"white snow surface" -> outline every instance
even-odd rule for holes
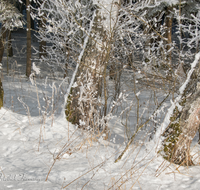
[[[123,133],[121,125],[115,122],[110,123],[110,126],[115,125],[111,137],[108,141],[101,139],[92,142],[89,133],[82,131],[69,123],[59,114],[54,117],[50,116],[45,119],[41,116],[27,116],[24,108],[20,111],[16,101],[14,96],[28,97],[24,102],[29,106],[33,113],[37,114],[38,110],[30,94],[34,93],[32,85],[24,79],[16,79],[14,80],[10,77],[5,77],[3,82],[5,93],[5,106],[0,111],[0,120],[1,124],[0,133],[1,152],[0,163],[0,189],[11,189],[22,190],[31,189],[35,190],[42,189],[93,189],[97,190],[108,189],[142,189],[146,190],[163,189],[189,189],[194,190],[198,189],[200,182],[199,166],[195,166],[187,168],[176,166],[165,161],[160,157],[155,157],[151,148],[151,142],[145,143],[141,142],[137,143],[133,143],[122,160],[117,163],[114,162],[120,152],[124,149],[125,145],[123,142]],[[198,158],[198,146],[193,146],[193,155]],[[41,89],[44,93],[48,93],[46,89]],[[12,96],[15,102],[11,103]],[[11,93],[12,89],[15,93],[15,95]],[[48,180],[46,179],[49,172]],[[23,95],[19,92],[23,91]]]
[[[159,156],[155,158],[152,146],[152,142],[144,142],[133,143],[121,161],[114,163],[115,160],[123,150],[125,148],[123,128],[120,123],[113,121],[108,125],[112,131],[110,139],[106,141],[101,138],[93,142],[89,133],[85,131],[82,131],[66,121],[60,113],[62,109],[61,105],[64,100],[64,96],[60,93],[60,99],[56,113],[47,115],[43,114],[42,110],[38,110],[38,96],[42,108],[46,104],[42,100],[43,94],[50,96],[52,91],[51,82],[43,84],[43,79],[36,78],[36,85],[32,85],[26,78],[21,75],[15,76],[8,76],[4,75],[3,84],[5,94],[4,101],[4,107],[0,111],[0,121],[1,125],[0,130],[0,149],[1,153],[0,162],[0,189],[24,190],[29,189],[35,190],[44,189],[92,189],[98,190],[107,189],[137,189],[152,190],[159,189],[167,190],[185,189],[196,190],[200,185],[200,166],[193,166],[188,168],[180,167],[169,163]],[[192,153],[197,164],[199,163],[199,145],[193,145]],[[67,92],[67,87],[66,83],[62,83],[63,90]],[[56,87],[61,83],[57,80],[53,82]],[[22,104],[16,99],[22,99]]]
[[[150,190],[161,189],[166,190],[185,189],[196,190],[200,185],[200,174],[199,172],[200,166],[195,166],[187,168],[179,167],[164,161],[162,157],[155,157],[152,148],[152,142],[144,142],[133,143],[122,160],[117,163],[114,162],[118,155],[125,147],[123,140],[123,130],[122,126],[114,121],[110,123],[109,127],[114,126],[111,137],[107,142],[101,138],[96,141],[91,141],[91,137],[89,133],[82,131],[66,121],[61,114],[50,115],[46,117],[39,115],[37,107],[37,99],[33,94],[37,95],[35,87],[24,78],[17,76],[15,78],[11,77],[4,77],[3,83],[5,94],[5,100],[4,107],[0,111],[0,121],[1,125],[0,132],[0,149],[1,153],[0,162],[0,189],[24,190],[29,189],[35,190],[44,189],[93,189],[97,190],[108,189],[139,189]],[[27,117],[27,110],[21,106],[15,98],[21,97],[31,112]],[[196,158],[198,164],[199,146],[193,146],[193,153]],[[43,93],[48,94],[51,89],[39,88],[38,84],[39,97]],[[41,80],[37,79],[39,85]],[[64,97],[60,99],[63,101]],[[48,174],[48,179],[46,180]]]

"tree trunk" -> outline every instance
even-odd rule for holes
[[[26,0],[27,17],[27,57],[26,72],[26,76],[29,77],[31,73],[31,24],[30,9],[30,4],[29,0]]]
[[[11,32],[9,29],[8,34],[8,56],[11,57],[13,56],[13,51],[11,39]]]
[[[76,84],[77,86],[72,88],[71,92],[68,98],[68,102],[66,106],[66,110],[65,113],[68,121],[79,126],[80,128],[85,129],[92,129],[96,130],[97,128],[99,131],[97,122],[98,124],[96,115],[97,116],[99,115],[98,110],[99,106],[100,106],[97,99],[99,96],[99,90],[98,88],[101,81],[101,79],[98,75],[99,66],[98,64],[94,64],[92,56],[92,54],[88,53],[91,54],[89,58],[83,60],[79,69],[76,80]],[[88,52],[90,50],[87,50],[87,54]],[[98,58],[95,59],[98,60]]]
[[[2,28],[2,32],[0,38],[0,63],[2,63],[2,62],[4,51],[6,39],[6,35],[7,31],[3,26]]]
[[[70,94],[68,98],[68,101],[66,105],[66,110],[65,112],[67,120],[74,124],[78,125],[79,127],[84,129],[88,129],[88,127],[92,127],[93,119],[93,114],[89,113],[93,108],[93,102],[91,102],[93,98],[89,95],[94,95],[95,93],[95,86],[93,76],[91,76],[93,71],[90,69],[92,66],[92,62],[91,61],[92,57],[91,52],[91,47],[92,39],[90,39],[88,43],[80,64],[77,74],[75,84],[76,82],[76,86],[72,88]],[[80,34],[79,38],[82,39],[82,46],[84,42],[83,34],[83,31],[81,31]],[[88,81],[89,81],[93,84],[93,88],[88,89]],[[66,66],[66,72],[67,70],[67,64]],[[85,97],[82,100],[81,97]],[[80,22],[81,26],[82,22]]]
[[[72,88],[71,96],[68,99],[66,107],[66,115],[68,120],[82,128],[91,130],[94,132],[101,132],[97,135],[105,134],[105,139],[108,138],[109,131],[107,125],[108,105],[107,101],[108,99],[107,84],[106,82],[107,78],[107,74],[106,70],[109,62],[112,45],[114,38],[114,30],[116,26],[117,18],[117,10],[113,11],[117,6],[109,3],[110,9],[108,7],[109,15],[104,8],[97,8],[97,14],[94,20],[94,24],[92,26],[92,36],[89,41],[83,55],[79,69],[79,73],[77,73],[76,87]],[[102,18],[102,14],[104,17],[108,17],[107,20],[110,24],[109,29],[106,29],[104,18]],[[99,98],[101,93],[103,94],[104,102]],[[83,39],[83,29],[80,35],[80,39]],[[80,26],[82,23],[80,21]]]
[[[172,7],[168,7],[166,13],[167,17],[166,18],[166,25],[167,29],[166,30],[166,34],[167,42],[166,49],[168,53],[167,58],[167,62],[170,67],[171,65],[171,51],[169,51],[171,47],[172,41],[172,28],[173,18],[171,14],[172,9],[173,11]]]
[[[181,165],[185,165],[189,166],[194,164],[193,163],[190,153],[190,146],[192,141],[198,130],[200,123],[200,89],[196,88],[196,92],[192,94],[189,98],[185,98],[182,102],[183,110],[181,111],[180,112],[176,106],[173,117],[171,117],[171,122],[169,126],[162,136],[166,137],[164,143],[163,141],[164,153],[164,158],[165,158],[171,162]],[[194,91],[194,88],[191,90]],[[189,94],[189,92],[186,93]]]
[[[2,34],[0,36],[0,63],[2,63],[3,53],[4,53],[4,49],[6,38],[6,31],[4,27],[2,27]],[[3,107],[3,99],[4,95],[3,86],[1,80],[1,75],[0,77],[0,108]]]
[[[0,110],[3,106],[3,102],[4,92],[2,82],[1,81],[1,77],[0,79]]]
[[[100,110],[101,105],[98,99],[101,93],[101,89],[102,71],[102,64],[101,60],[102,60],[104,56],[98,49],[94,43],[93,39],[91,38],[88,43],[81,61],[77,75],[76,80],[76,86],[71,89],[71,92],[67,102],[65,114],[66,114],[67,120],[76,125],[80,128],[88,130],[92,130],[95,133],[101,129],[101,120],[100,122],[101,117],[100,113],[101,109]],[[93,25],[93,33],[97,33],[96,29]],[[97,18],[94,19],[97,20]]]

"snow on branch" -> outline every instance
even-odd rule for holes
[[[10,3],[4,1],[0,1],[0,24],[1,22],[4,26],[4,28],[11,30],[16,27],[18,28],[19,27],[23,27],[23,25],[25,22],[23,18],[23,15],[19,12],[15,6]]]

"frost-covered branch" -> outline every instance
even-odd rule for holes
[[[23,27],[23,25],[25,22],[23,18],[23,15],[20,13],[19,12],[15,6],[9,3],[2,0],[1,0],[0,5],[0,23],[2,23],[5,29],[13,30],[15,27],[18,28]]]

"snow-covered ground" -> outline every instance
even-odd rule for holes
[[[180,167],[166,161],[160,156],[156,157],[153,147],[153,142],[145,138],[144,131],[129,148],[129,149],[120,161],[116,163],[114,161],[124,149],[127,141],[124,128],[118,120],[112,119],[109,124],[111,132],[109,139],[96,138],[85,131],[78,129],[63,118],[62,112],[62,105],[64,102],[64,96],[67,91],[68,82],[61,83],[61,78],[54,79],[49,73],[49,78],[45,78],[49,72],[41,64],[41,70],[42,76],[36,77],[33,83],[25,77],[25,55],[21,49],[25,44],[19,31],[14,34],[13,48],[20,50],[13,58],[9,59],[10,70],[8,76],[6,73],[6,64],[7,58],[4,56],[3,65],[4,108],[0,109],[0,149],[1,153],[0,160],[0,189],[13,189],[11,190],[28,189],[68,189],[72,190],[77,189],[101,190],[132,189],[155,190],[168,189],[172,190],[183,189],[195,190],[200,188],[199,144],[197,146],[197,136],[194,140],[192,146],[192,154],[197,166],[187,167]],[[145,90],[139,96],[146,102],[148,89]],[[33,46],[38,46],[35,42]]]

